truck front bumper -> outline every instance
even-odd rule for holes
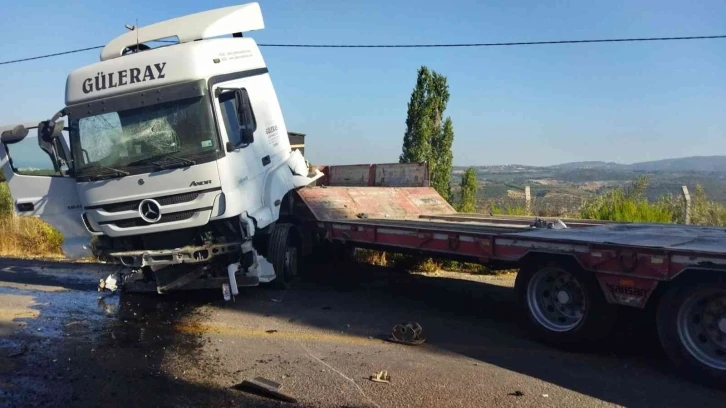
[[[142,250],[110,253],[109,255],[119,260],[119,262],[125,266],[133,268],[139,268],[147,266],[155,268],[179,264],[190,264],[206,262],[217,256],[238,252],[242,249],[242,241],[234,242],[218,244],[212,244],[200,246],[189,246],[175,249],[163,250]]]

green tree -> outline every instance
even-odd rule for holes
[[[450,118],[443,119],[443,114],[445,110],[450,96],[446,77],[430,70],[423,65],[418,71],[416,84],[409,100],[406,124],[406,131],[404,135],[402,151],[398,162],[405,163],[426,162],[429,164],[430,178],[433,186],[446,200],[451,200],[450,177],[453,160],[451,149],[454,137],[453,124]]]
[[[429,98],[428,91],[431,80],[431,74],[427,67],[423,66],[418,71],[417,80],[408,105],[406,124],[406,131],[404,135],[402,153],[399,159],[399,163],[411,163],[426,161],[430,155],[430,126],[427,114],[427,99]]]
[[[431,176],[431,181],[432,185],[443,197],[449,201],[453,199],[451,191],[450,179],[453,166],[453,155],[452,148],[454,136],[453,122],[448,116],[444,122],[442,130],[432,140],[432,157],[430,161],[432,167]]]
[[[462,177],[460,187],[461,187],[459,201],[457,211],[467,213],[476,212],[476,195],[477,189],[476,172],[473,167],[469,167]]]

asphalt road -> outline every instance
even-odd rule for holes
[[[0,406],[17,407],[93,406],[252,407],[302,406],[319,407],[420,407],[548,406],[559,407],[621,406],[726,406],[726,393],[682,380],[667,362],[644,315],[635,315],[623,320],[606,343],[575,352],[552,349],[530,339],[514,322],[513,277],[473,277],[459,274],[407,275],[362,265],[338,265],[286,292],[261,287],[245,290],[232,302],[223,302],[220,291],[180,293],[169,296],[100,294],[94,290],[99,279],[109,272],[109,266],[64,264],[0,259]],[[283,391],[298,399],[298,404],[284,403],[236,390],[232,387],[246,379],[260,376],[281,383]],[[414,347],[384,341],[395,323],[418,321],[428,342]],[[390,385],[369,381],[371,373],[387,369],[391,376]]]

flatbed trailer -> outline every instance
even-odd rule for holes
[[[524,323],[540,340],[559,346],[598,340],[611,331],[617,314],[632,308],[654,310],[660,341],[673,362],[700,380],[722,386],[726,383],[726,229],[683,225],[629,224],[575,219],[539,220],[532,217],[513,217],[476,214],[459,214],[428,185],[427,168],[421,164],[332,166],[321,168],[326,175],[317,185],[298,190],[291,211],[308,243],[320,239],[355,247],[375,249],[474,262],[494,268],[519,268],[515,289]]]

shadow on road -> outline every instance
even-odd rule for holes
[[[250,290],[243,292],[234,309],[287,319],[298,323],[330,330],[345,330],[346,334],[368,336],[373,332],[380,338],[386,338],[394,324],[415,320],[423,326],[427,352],[442,353],[452,352],[554,384],[605,401],[626,406],[702,406],[721,405],[726,398],[726,394],[681,379],[671,367],[657,340],[652,320],[646,313],[632,310],[620,319],[615,330],[602,344],[590,345],[585,352],[557,350],[539,344],[517,325],[515,295],[512,288],[475,281],[435,276],[427,276],[398,273],[392,269],[354,263],[335,266],[315,265],[316,274],[303,280],[296,288],[283,294],[272,290]],[[270,298],[283,296],[282,303],[269,302]]]
[[[61,331],[62,341],[56,338],[39,338],[30,342],[31,348],[11,376],[0,374],[0,380],[24,382],[26,387],[9,388],[11,406],[199,406],[280,406],[275,402],[223,388],[205,381],[220,369],[219,353],[204,355],[204,334],[181,333],[174,330],[175,323],[211,320],[200,311],[221,308],[273,317],[309,326],[363,337],[388,335],[393,324],[417,320],[423,327],[427,342],[421,349],[431,353],[455,353],[575,391],[608,402],[626,406],[709,406],[726,401],[726,394],[681,380],[672,370],[658,344],[648,317],[642,313],[634,313],[622,320],[606,342],[585,353],[554,350],[532,340],[516,323],[514,292],[511,288],[486,283],[439,276],[412,275],[356,263],[312,265],[315,275],[307,277],[293,289],[283,292],[264,287],[243,289],[235,303],[223,303],[219,292],[185,292],[168,295],[122,295],[116,305],[99,301],[97,307],[115,316],[103,324],[81,323],[64,326]],[[0,280],[18,281],[21,274],[10,272],[4,275],[0,267]],[[41,316],[50,312],[47,306],[38,306]],[[70,320],[83,322],[83,316],[71,316]],[[179,378],[169,376],[173,373],[186,373]],[[12,399],[15,394],[28,400]],[[169,359],[170,353],[182,359]],[[505,395],[516,390],[502,390]],[[18,395],[17,389],[28,391]]]

